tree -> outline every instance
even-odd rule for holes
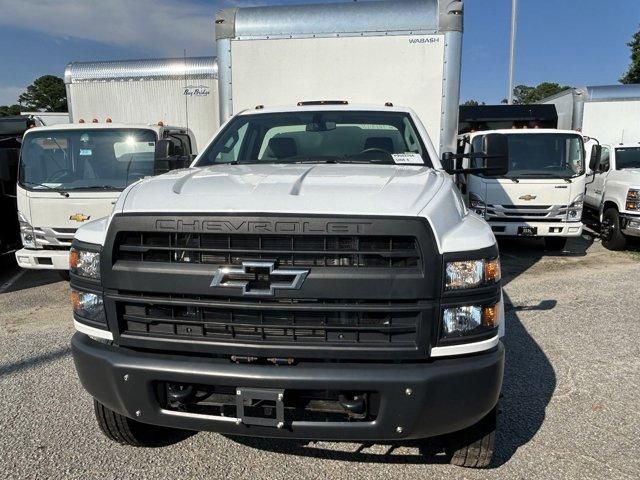
[[[28,86],[26,92],[20,95],[18,101],[23,105],[25,109],[30,110],[56,112],[67,112],[67,102],[64,82],[62,78],[51,75],[46,75],[40,77],[34,81],[32,85]]]
[[[475,106],[486,105],[486,103],[484,102],[480,102],[476,100],[472,99],[469,99],[462,104],[462,106]]]
[[[532,104],[550,96],[554,95],[571,88],[568,86],[562,86],[558,83],[544,82],[534,87],[523,85],[519,85],[514,88],[514,104]],[[507,103],[506,98],[501,103]]]
[[[4,105],[0,106],[0,117],[11,116],[19,115],[22,110],[22,106],[15,104],[13,105]]]
[[[640,30],[633,35],[631,42],[627,43],[631,50],[631,64],[625,75],[619,80],[623,84],[636,84],[640,83]]]

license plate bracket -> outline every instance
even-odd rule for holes
[[[518,228],[518,236],[536,236],[538,232],[537,227],[527,226],[521,226],[519,227]]]
[[[284,426],[284,390],[280,389],[259,389],[238,387],[236,390],[236,397],[237,417],[244,425],[251,425],[281,428]]]

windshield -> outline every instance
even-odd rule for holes
[[[140,129],[122,129],[104,130],[93,129],[89,130],[69,130],[34,132],[24,137],[19,168],[19,183],[26,188],[33,190],[90,190],[94,189],[115,190],[123,190],[128,185],[143,177],[153,175],[156,134],[152,130]]]
[[[619,170],[623,169],[640,168],[640,147],[632,147],[628,148],[616,148],[616,169]]]
[[[239,116],[230,121],[225,129],[200,157],[196,166],[230,163],[248,164],[253,163],[369,163],[384,164],[405,163],[431,166],[431,162],[409,114],[400,112],[342,111],[302,111],[298,112],[272,113]]]
[[[579,176],[585,173],[583,141],[581,136],[572,134],[548,133],[512,134],[507,134],[509,149],[509,171],[506,178],[526,177],[535,178],[569,178]],[[479,152],[482,148],[482,136],[476,136],[472,142],[473,152]]]

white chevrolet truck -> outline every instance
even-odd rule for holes
[[[170,163],[166,156],[185,156],[187,165],[191,160],[189,156],[195,143],[191,131],[182,128],[159,125],[143,125],[106,123],[80,123],[31,128],[23,137],[18,169],[17,197],[18,217],[23,248],[14,253],[21,268],[58,270],[65,277],[68,271],[68,259],[71,242],[78,227],[88,221],[109,215],[118,196],[129,185],[144,177],[167,171]]]
[[[244,8],[221,12],[215,21],[220,65],[221,118],[228,120],[190,167],[137,182],[122,193],[109,217],[86,224],[76,232],[70,257],[73,316],[77,332],[72,339],[74,362],[82,385],[93,398],[97,422],[105,435],[116,442],[136,446],[168,445],[184,431],[210,431],[244,436],[369,442],[436,439],[454,465],[488,467],[494,448],[496,413],[504,369],[504,318],[499,253],[493,231],[481,217],[467,209],[451,176],[462,157],[455,153],[462,28],[462,3],[420,0]],[[484,159],[474,173],[505,175],[509,144],[503,135],[486,135],[476,156]],[[389,64],[369,74],[362,70],[373,54],[384,54]],[[288,100],[289,107],[264,107],[302,90],[314,96]],[[416,110],[395,106],[409,94]]]
[[[633,144],[607,145],[594,145],[592,154],[591,169],[585,197],[585,221],[596,220],[600,225],[602,244],[607,248],[613,250],[620,250],[626,248],[629,237],[640,237],[640,144]]]

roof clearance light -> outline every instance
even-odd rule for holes
[[[112,123],[112,119],[109,117],[107,117],[105,121],[107,123]]]
[[[85,120],[82,118],[80,118],[78,123],[82,123],[81,124],[85,123]]]
[[[157,125],[161,127],[164,127],[164,123],[163,121],[159,121]]]
[[[92,123],[99,123],[99,122],[97,118],[93,118],[92,121]]]

